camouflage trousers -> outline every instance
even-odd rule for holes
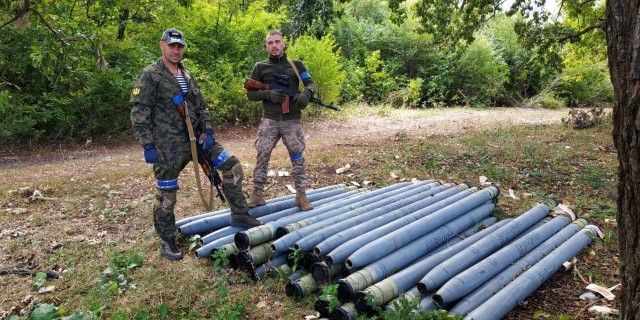
[[[288,151],[292,164],[292,175],[294,179],[294,186],[297,191],[304,191],[307,185],[306,168],[306,163],[303,154],[305,147],[305,140],[302,125],[302,121],[299,119],[280,121],[262,118],[258,131],[258,135],[254,144],[257,151],[257,159],[253,174],[254,189],[264,190],[264,186],[267,182],[267,172],[271,154],[277,143],[281,138]]]
[[[174,239],[176,231],[174,209],[176,203],[178,186],[177,179],[180,173],[191,160],[191,153],[183,151],[179,152],[169,152],[161,150],[163,156],[163,160],[153,165],[154,173],[158,183],[153,206],[154,227],[159,236],[164,240]],[[245,213],[249,210],[246,198],[242,190],[242,182],[244,177],[241,165],[237,157],[226,152],[222,146],[216,142],[212,149],[210,149],[211,160],[214,165],[222,174],[222,191],[228,203],[232,213]]]

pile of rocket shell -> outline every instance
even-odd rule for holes
[[[362,314],[371,316],[384,309],[400,306],[399,299],[417,299],[420,310],[444,309],[453,314],[460,314],[466,319],[500,319],[524,299],[601,234],[598,228],[568,214],[550,215],[557,204],[552,200],[535,206],[515,218],[499,220],[491,215],[496,206],[499,189],[495,186],[480,188],[466,185],[429,180],[399,183],[376,190],[360,189],[342,184],[311,190],[307,194],[315,209],[303,212],[294,203],[294,195],[270,199],[266,205],[252,208],[249,213],[265,224],[251,229],[228,226],[229,210],[222,210],[180,220],[176,224],[181,235],[209,233],[200,239],[201,246],[195,253],[202,259],[216,253],[226,255],[233,265],[247,271],[256,279],[283,272],[291,274],[285,289],[288,296],[301,297],[329,285],[337,284],[337,299],[343,304],[329,312],[330,301],[319,298],[314,307],[322,316],[334,319],[353,319]]]

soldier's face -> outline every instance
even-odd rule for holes
[[[273,35],[268,35],[266,38],[266,42],[265,46],[270,55],[274,57],[278,57],[282,56],[284,52],[284,48],[285,44],[283,40],[282,36],[275,34]]]
[[[161,40],[160,46],[164,59],[170,63],[174,64],[178,64],[183,58],[184,54],[184,47],[182,44],[178,43],[167,44],[167,43]]]

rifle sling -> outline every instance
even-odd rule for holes
[[[197,187],[199,195],[206,210],[211,210],[213,202],[213,184],[211,184],[210,189],[210,199],[208,204],[202,190],[200,177],[199,172],[198,163],[198,159],[196,145],[196,139],[194,133],[193,127],[191,121],[189,111],[186,100],[184,102],[185,114],[185,118],[183,119],[186,123],[188,131],[190,142],[191,151],[192,157],[192,161],[194,165],[194,169],[196,180]],[[209,161],[206,158],[205,161]]]
[[[293,61],[288,59],[289,60],[287,60],[292,67],[299,81],[299,87],[301,84],[304,89],[304,84],[302,80],[298,70]]]

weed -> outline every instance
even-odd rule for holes
[[[333,310],[341,305],[341,303],[338,299],[337,293],[338,289],[338,284],[333,284],[324,287],[321,292],[320,299],[322,299],[328,302],[328,311],[329,313],[333,312]]]

